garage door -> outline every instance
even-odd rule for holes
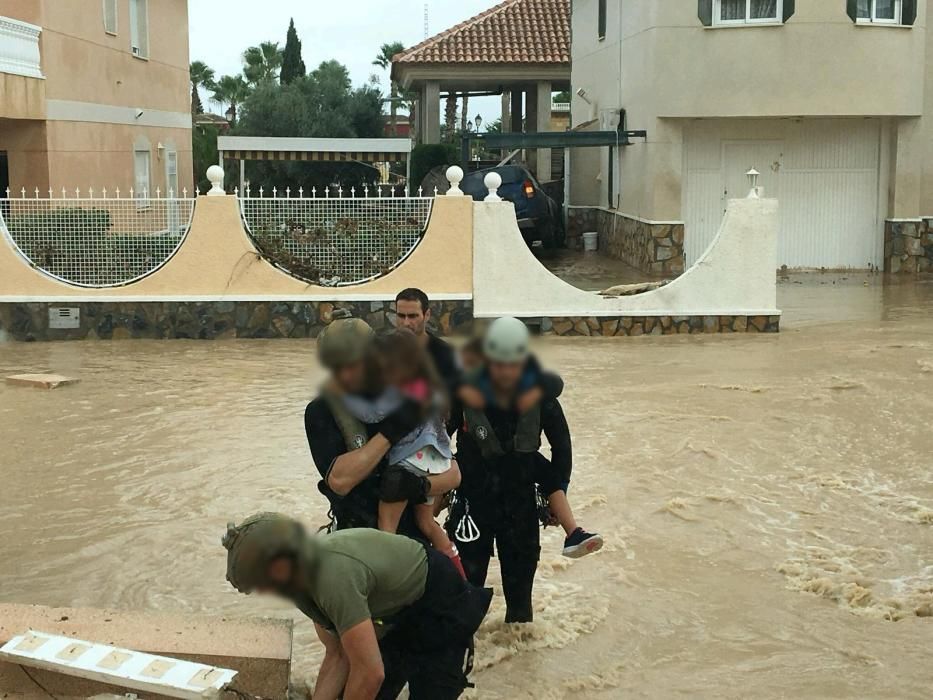
[[[879,215],[879,174],[881,123],[877,120],[816,120],[746,121],[714,120],[695,123],[685,129],[684,197],[685,241],[689,265],[701,257],[718,230],[728,199],[745,197],[749,189],[745,174],[751,167],[762,173],[760,183],[768,196],[780,199],[778,262],[791,268],[866,268],[882,264],[882,227]]]

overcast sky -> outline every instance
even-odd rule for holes
[[[388,77],[372,63],[383,43],[398,41],[409,47],[424,39],[424,5],[429,5],[429,29],[432,36],[497,4],[499,0],[368,0],[189,0],[191,60],[202,60],[212,67],[218,75],[239,73],[242,66],[241,56],[245,48],[267,40],[278,41],[284,46],[289,19],[293,17],[303,45],[303,57],[309,70],[325,60],[336,59],[348,67],[355,85],[364,84],[372,73],[378,74],[385,87]],[[475,108],[489,118],[497,118],[500,107],[499,98],[471,99],[471,114]],[[208,109],[219,110],[215,105],[206,105]]]

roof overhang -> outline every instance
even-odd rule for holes
[[[521,64],[517,63],[503,64],[463,63],[450,64],[438,63],[392,63],[392,79],[406,90],[421,88],[426,82],[439,82],[441,89],[463,90],[468,89],[491,89],[495,90],[534,85],[539,82],[550,82],[555,90],[569,89],[571,78],[571,68],[569,63],[537,64]]]

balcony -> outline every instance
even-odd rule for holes
[[[42,29],[34,25],[7,17],[0,16],[0,73],[12,74],[30,78],[42,79],[41,62],[39,39]]]
[[[41,58],[39,38],[42,31],[41,27],[8,17],[0,16],[0,119],[13,119],[40,120],[45,118],[45,82],[41,66]]]

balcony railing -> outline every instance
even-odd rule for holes
[[[0,72],[34,78],[42,78],[39,38],[42,31],[41,27],[7,17],[0,16]]]

